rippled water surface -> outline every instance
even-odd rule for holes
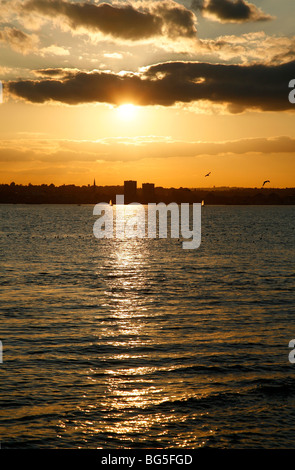
[[[92,233],[94,219],[92,206],[1,205],[0,209],[1,223],[1,338],[3,345],[3,362],[0,366],[1,382],[1,444],[3,448],[113,448],[224,447],[228,448],[281,447],[295,448],[295,365],[288,361],[289,341],[295,337],[294,312],[294,206],[202,207],[202,243],[198,250],[183,250],[178,239],[155,239],[97,240]]]

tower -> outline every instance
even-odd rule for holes
[[[136,202],[137,194],[137,181],[127,180],[129,181],[124,181],[124,202],[127,203]]]
[[[142,196],[144,203],[154,202],[155,193],[154,188],[154,183],[143,183],[142,186]]]

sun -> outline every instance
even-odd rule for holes
[[[136,115],[136,106],[135,106],[132,104],[122,104],[124,105],[120,105],[117,109],[118,113],[119,118],[125,121],[129,121],[134,119]]]

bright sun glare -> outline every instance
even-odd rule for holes
[[[134,119],[134,118],[136,114],[136,107],[132,104],[124,104],[118,107],[118,114],[121,119],[127,121]]]

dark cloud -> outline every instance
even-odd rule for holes
[[[254,5],[244,0],[193,0],[192,4],[192,8],[217,17],[220,21],[225,22],[236,22],[259,21],[266,21],[273,18],[269,15],[265,14],[258,8]]]
[[[212,103],[226,104],[231,112],[240,112],[246,109],[258,109],[266,111],[279,111],[295,109],[288,101],[288,83],[295,75],[295,61],[279,65],[230,65],[188,62],[171,62],[158,64],[148,67],[139,74],[128,74],[124,75],[104,72],[95,72],[89,73],[81,72],[69,75],[60,79],[28,80],[12,81],[7,84],[8,90],[16,96],[35,103],[42,103],[48,101],[56,101],[73,105],[81,103],[101,102],[118,105],[128,101],[138,105],[156,105],[169,106],[179,103],[190,103],[200,101],[208,101]]]
[[[32,71],[37,75],[39,76],[52,77],[65,77],[70,76],[75,74],[80,71],[78,69],[58,68],[48,68],[44,69],[40,69]]]
[[[189,10],[175,3],[176,2],[162,1],[151,5],[152,12],[161,18],[163,22],[162,31],[165,34],[169,37],[173,38],[178,37],[195,37],[197,32],[195,27],[196,19],[195,15]]]
[[[52,77],[59,76],[63,76],[64,74],[64,70],[61,68],[49,68],[47,69],[43,69],[35,70],[34,72],[36,75]]]
[[[63,0],[28,0],[23,7],[26,11],[35,12],[53,18],[62,17],[72,29],[82,28],[90,32],[97,32],[117,38],[134,41],[166,35],[171,38],[175,38],[179,36],[192,37],[196,36],[196,18],[193,12],[180,5],[173,1],[166,1],[149,4],[148,2],[142,4],[137,8],[129,4],[118,5],[114,6],[106,3],[95,4],[87,2],[78,2],[74,3]]]

